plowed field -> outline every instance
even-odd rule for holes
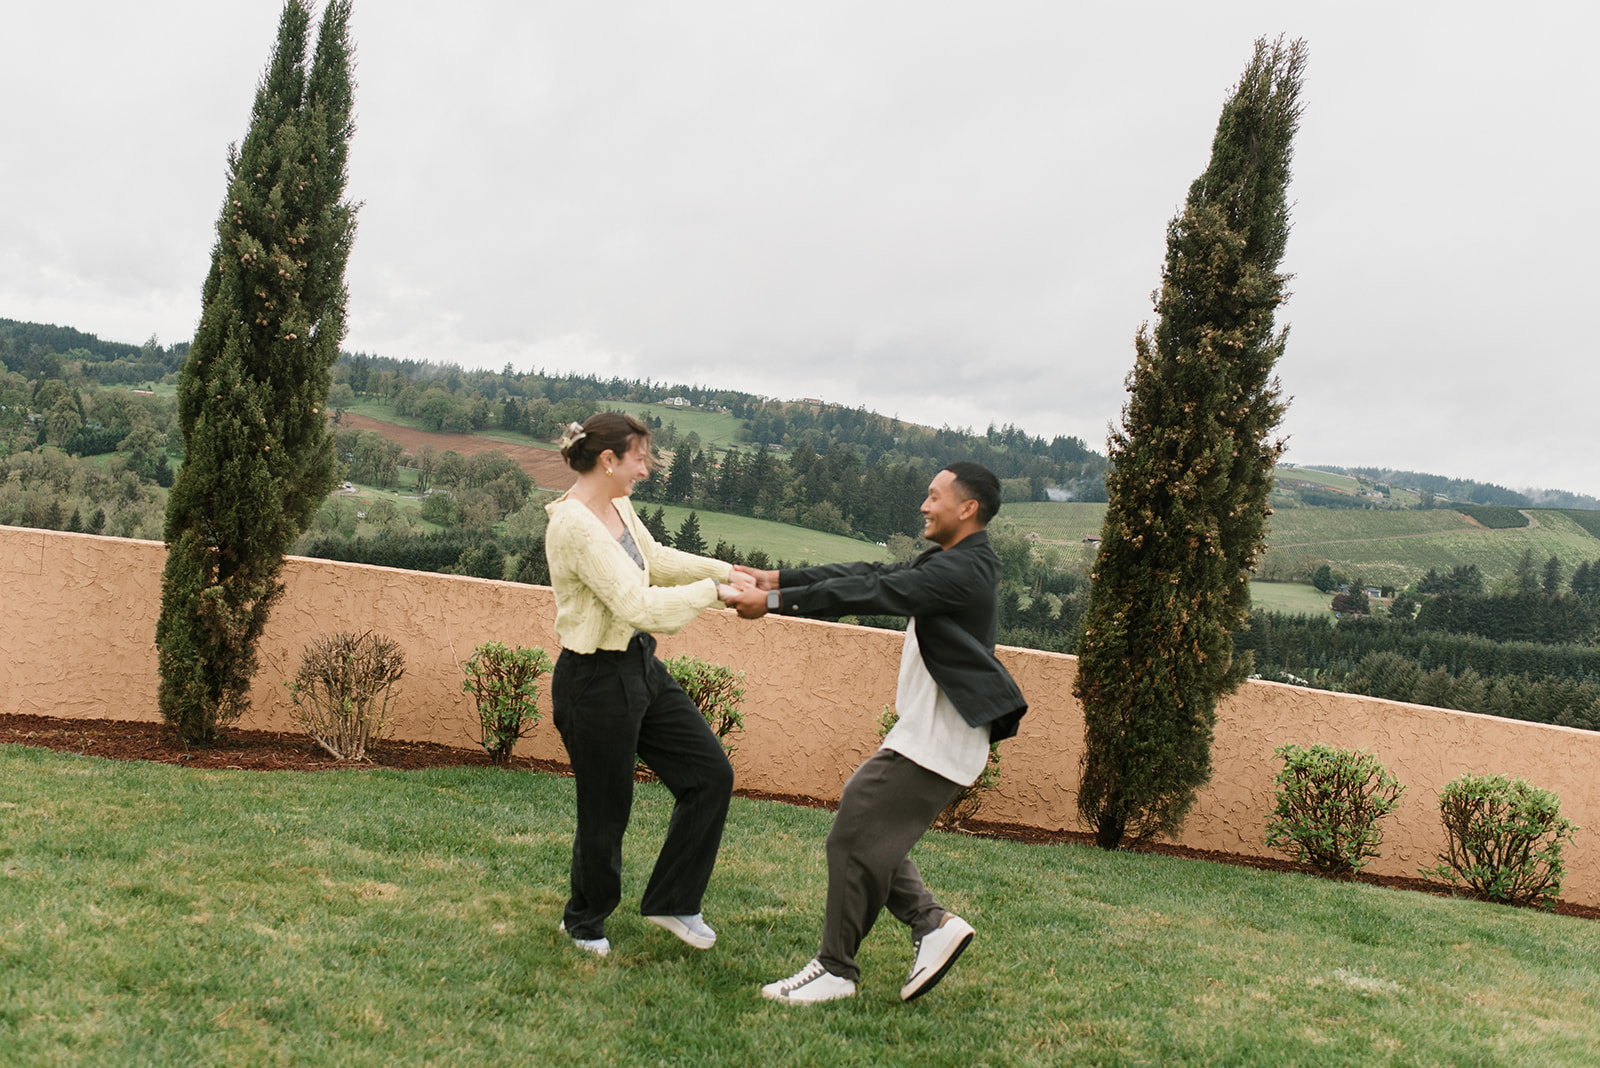
[[[402,445],[409,452],[414,453],[426,444],[439,453],[452,450],[464,456],[494,450],[502,451],[527,473],[538,488],[563,491],[571,487],[576,477],[557,451],[470,435],[429,432],[410,428],[351,413],[345,413],[342,425],[379,434]]]

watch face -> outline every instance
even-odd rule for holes
[[[767,607],[769,611],[777,611],[781,604],[779,591],[774,590],[768,592],[767,601]]]

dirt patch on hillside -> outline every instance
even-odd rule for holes
[[[473,435],[440,433],[417,430],[347,412],[343,417],[342,426],[377,433],[400,444],[413,455],[424,446],[431,446],[438,454],[450,449],[463,456],[495,450],[504,453],[528,474],[538,488],[563,491],[571,487],[577,478],[557,451],[501,441]]]
[[[366,762],[337,761],[298,733],[229,729],[218,743],[208,746],[184,746],[163,723],[59,718],[34,715],[0,714],[0,744],[20,744],[109,759],[144,760],[194,768],[264,771],[330,772],[385,768],[408,770],[456,766],[492,766],[485,751],[419,742],[384,741],[373,744]],[[974,820],[964,826],[965,833],[1037,844],[1069,843],[1092,846],[1091,835]],[[1285,860],[1198,850],[1173,845],[1160,844],[1141,847],[1142,851],[1276,872],[1305,871]],[[1416,878],[1363,874],[1355,881],[1390,888],[1451,897],[1450,887]],[[737,789],[737,796],[826,809],[835,809],[837,804],[803,796]],[[570,775],[568,764],[514,757],[510,768]],[[1559,901],[1555,913],[1600,921],[1600,908]]]

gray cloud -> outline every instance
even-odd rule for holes
[[[359,109],[350,193],[365,203],[351,268],[351,348],[440,361],[630,374],[859,404],[912,421],[1076,434],[1097,448],[1119,412],[1135,329],[1150,316],[1168,222],[1205,162],[1219,107],[1259,35],[1305,36],[1311,48],[1287,268],[1296,274],[1282,384],[1295,398],[1285,425],[1293,461],[1380,465],[1600,495],[1590,401],[1600,383],[1592,342],[1566,325],[1592,302],[1596,221],[1588,210],[1598,89],[1584,52],[1600,21],[1588,4],[1415,6],[1143,3],[1098,12],[1060,3],[566,3],[469,0],[449,8],[392,0],[355,7]],[[228,143],[240,138],[280,7],[260,0],[216,12],[194,0],[160,0],[134,9],[101,1],[39,6],[11,17],[21,48],[0,71],[0,91],[31,104],[0,115],[8,212],[0,221],[0,315],[62,322],[118,339],[185,338],[195,322]]]

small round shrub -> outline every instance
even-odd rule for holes
[[[1471,897],[1508,904],[1551,906],[1559,893],[1564,872],[1563,849],[1579,828],[1559,813],[1559,796],[1523,780],[1501,775],[1468,775],[1453,780],[1440,791],[1439,807],[1447,839],[1447,850],[1437,856],[1442,863],[1421,873],[1465,889]]]
[[[1338,749],[1320,744],[1307,749],[1290,744],[1276,749],[1274,754],[1285,762],[1277,778],[1276,807],[1267,824],[1267,846],[1287,851],[1296,862],[1305,862],[1321,874],[1349,879],[1372,858],[1377,857],[1383,836],[1378,822],[1396,808],[1404,788],[1372,754]]]
[[[741,707],[745,694],[742,684],[745,673],[686,654],[663,660],[663,665],[697,707],[730,758],[737,749],[729,740],[729,735],[745,728]],[[646,781],[655,781],[655,776],[642,759],[635,759],[636,778]]]
[[[463,666],[465,676],[462,689],[474,697],[480,721],[481,743],[494,764],[508,764],[516,744],[538,721],[537,699],[537,679],[551,669],[551,662],[541,647],[512,649],[499,641],[478,645]]]
[[[741,707],[745,694],[743,686],[744,672],[687,655],[664,659],[663,665],[699,709],[730,757],[736,750],[728,739],[728,735],[745,728]]]

